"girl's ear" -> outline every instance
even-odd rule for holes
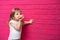
[[[14,19],[14,17],[10,18],[13,19]]]
[[[12,19],[12,18],[11,17],[11,19]]]

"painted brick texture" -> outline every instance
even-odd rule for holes
[[[34,19],[34,23],[30,25],[23,27],[22,34],[22,35],[21,39],[24,40],[60,40],[60,0],[0,0],[0,40],[7,40],[8,38],[9,33],[8,22],[10,13],[12,8],[13,8],[17,7],[21,9],[23,14],[25,17],[24,21],[25,20],[28,20],[32,18]]]

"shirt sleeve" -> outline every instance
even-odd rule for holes
[[[9,23],[9,25],[10,27],[12,23],[12,25],[16,24],[15,21],[11,20]]]

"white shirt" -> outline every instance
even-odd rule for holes
[[[9,26],[10,28],[9,39],[20,39],[21,38],[22,26],[20,30],[21,31],[18,31],[13,27],[10,25]],[[10,20],[9,24],[11,21],[13,24],[18,23],[18,22],[14,20]]]

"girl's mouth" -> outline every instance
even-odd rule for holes
[[[20,19],[24,16],[21,15],[17,17],[19,18]]]

